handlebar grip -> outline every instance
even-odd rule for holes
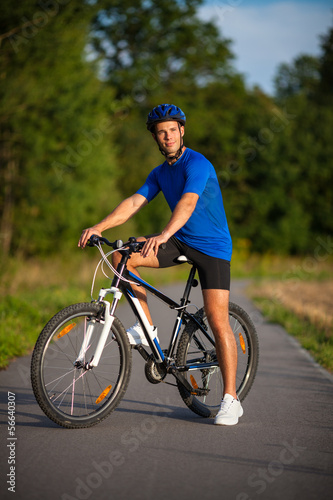
[[[105,238],[96,235],[92,235],[89,239],[86,245],[90,247],[96,246],[99,242],[102,246],[104,243],[116,250],[117,249],[121,248],[124,244],[122,240],[117,240],[113,242],[111,242]]]
[[[89,239],[86,244],[86,246],[92,247],[96,245],[96,243],[97,245],[100,238],[96,235],[91,235]],[[103,242],[102,243],[103,245]]]

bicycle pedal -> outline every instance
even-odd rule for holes
[[[210,390],[208,389],[198,388],[192,391],[191,392],[192,395],[201,396],[207,396]]]

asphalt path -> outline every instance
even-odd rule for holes
[[[145,379],[143,358],[134,351],[132,377],[126,394],[118,409],[99,425],[88,429],[66,430],[51,422],[42,412],[35,401],[30,384],[30,355],[14,361],[6,371],[0,372],[1,388],[0,406],[1,414],[0,470],[2,499],[32,500],[114,499],[148,500],[153,499],[166,500],[177,496],[183,500],[209,499],[242,500],[257,499],[282,500],[323,500],[332,498],[333,484],[333,450],[332,446],[333,408],[333,388],[332,377],[317,365],[280,326],[267,323],[244,294],[244,282],[232,282],[232,299],[244,307],[251,316],[257,328],[260,345],[260,359],[258,372],[253,388],[243,403],[244,415],[236,427],[214,426],[212,420],[199,417],[190,411],[181,400],[176,387],[165,384],[152,385]],[[159,328],[159,337],[167,343],[168,334],[167,327],[175,314],[160,302],[154,300],[150,303],[155,321]],[[15,394],[16,412],[15,440],[10,438],[7,423],[8,393]],[[117,310],[126,327],[130,326],[133,318],[125,304]],[[182,294],[181,286],[171,286],[164,290],[177,300]],[[201,305],[200,290],[194,289],[191,302]],[[11,487],[10,478],[15,486],[15,492],[7,490]]]

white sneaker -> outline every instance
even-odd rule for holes
[[[137,320],[135,324],[127,330],[127,334],[129,341],[131,345],[140,345],[149,346],[148,342],[145,336],[141,326],[138,320]],[[151,326],[152,331],[154,331],[154,336],[157,337],[157,327]]]
[[[244,414],[243,409],[239,400],[234,398],[229,394],[225,394],[223,399],[221,403],[220,409],[214,420],[214,424],[219,425],[234,425],[238,423],[238,419]]]

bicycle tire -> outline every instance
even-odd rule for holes
[[[259,358],[259,344],[255,327],[249,315],[237,304],[229,302],[229,318],[231,327],[235,335],[237,345],[238,361],[236,380],[237,395],[242,402],[251,388],[256,375]],[[180,395],[187,406],[195,413],[203,417],[214,418],[219,410],[221,401],[224,393],[222,377],[219,366],[192,372],[187,371],[183,374],[194,388],[210,389],[208,395],[203,396],[193,395],[177,380],[177,384]],[[177,349],[176,360],[177,367],[189,364],[208,362],[217,360],[215,348],[211,342],[204,335],[194,321],[190,321],[182,332]],[[210,331],[203,307],[196,314],[197,319],[203,323],[208,332]],[[212,339],[214,334],[210,333]]]
[[[132,355],[125,329],[119,319],[115,317],[98,366],[91,369],[74,367],[74,363],[78,356],[89,321],[95,321],[91,340],[85,354],[85,360],[89,361],[98,341],[103,325],[100,321],[104,306],[100,303],[79,303],[67,307],[56,314],[46,325],[41,332],[34,349],[31,362],[31,379],[34,395],[41,409],[52,421],[65,428],[83,428],[92,426],[102,421],[117,407],[125,393],[130,379]]]

